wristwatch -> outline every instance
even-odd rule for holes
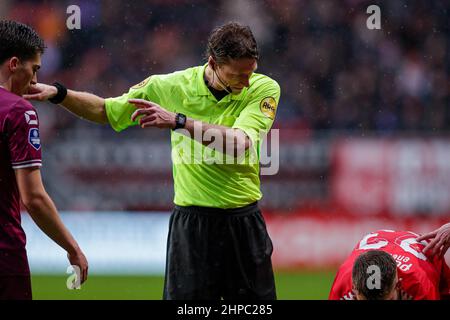
[[[185,115],[181,113],[177,113],[175,119],[175,128],[172,129],[174,130],[178,130],[176,129],[184,128],[186,124],[186,115]]]

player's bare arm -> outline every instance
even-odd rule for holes
[[[15,170],[16,178],[21,198],[23,203],[33,220],[43,232],[59,245],[67,251],[69,261],[72,265],[76,265],[80,267],[81,275],[81,283],[86,281],[88,273],[88,262],[82,251],[79,247],[76,241],[64,225],[51,198],[48,195],[43,185],[39,168],[24,168]]]
[[[108,122],[105,109],[105,99],[90,93],[74,91],[75,90],[67,90],[67,94],[63,101],[60,104],[68,110],[78,116],[84,119],[101,124],[107,124]],[[38,83],[30,87],[29,94],[23,96],[25,99],[41,101],[46,101],[56,96],[59,90],[55,86]]]
[[[221,135],[226,145],[225,150],[232,150],[234,155],[240,156],[244,152],[251,146],[251,141],[244,131],[239,129],[232,129],[229,127],[211,124],[192,119],[193,118],[186,118],[184,129],[188,131],[191,137],[196,137],[193,130],[199,130],[195,128],[200,128],[202,133],[201,138],[206,131],[215,130]],[[129,102],[135,105],[137,109],[132,116],[132,121],[136,121],[139,116],[139,125],[143,128],[148,128],[152,127],[159,128],[167,128],[174,129],[176,125],[176,113],[168,111],[159,105],[153,102],[140,99],[130,99]],[[206,146],[210,145],[211,141],[200,139],[197,141]]]

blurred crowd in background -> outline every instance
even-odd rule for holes
[[[205,63],[204,53],[208,34],[216,26],[231,19],[251,26],[260,45],[261,57],[258,72],[268,74],[281,84],[282,95],[276,127],[294,127],[312,131],[335,130],[370,131],[382,133],[413,132],[437,132],[450,129],[449,94],[450,90],[449,17],[450,1],[400,1],[322,0],[314,1],[292,0],[267,0],[261,1],[239,0],[212,1],[208,0],[161,0],[139,1],[117,0],[113,1],[91,0],[63,1],[2,0],[0,6],[3,18],[15,19],[33,25],[45,39],[48,49],[44,56],[40,80],[46,82],[57,80],[79,90],[86,90],[107,97],[120,95],[130,87],[152,74],[166,73]],[[366,26],[367,6],[377,3],[381,9],[381,30],[369,30]],[[67,6],[77,4],[81,10],[81,30],[68,30],[66,26]],[[87,124],[74,122],[71,116],[60,113],[54,116],[45,115],[54,130]]]

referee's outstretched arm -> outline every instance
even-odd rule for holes
[[[84,119],[92,121],[101,124],[109,124],[105,109],[105,99],[90,93],[74,91],[52,85],[38,83],[31,87],[29,94],[23,96],[25,99],[41,101],[56,99],[58,99],[58,95],[61,95],[60,101],[53,101],[61,105],[71,112]]]
[[[48,101],[59,104],[71,112],[83,119],[102,124],[108,124],[109,122],[106,112],[105,105],[105,99],[90,93],[68,90],[59,84],[53,85],[49,85],[38,83],[31,87],[30,93],[24,96],[25,99],[42,101]],[[223,140],[227,146],[225,150],[229,151],[234,156],[239,156],[247,150],[251,145],[251,141],[244,131],[237,129],[232,129],[230,135],[230,128],[228,127],[204,123],[187,117],[185,128],[193,137],[197,136],[194,133],[195,127],[201,128],[202,138],[199,142],[207,146],[212,142],[209,140],[202,140],[206,131],[216,130],[223,138]],[[175,128],[175,118],[176,114],[165,109],[155,103],[139,99],[130,100],[130,102],[136,105],[137,110],[133,117],[134,122],[138,116],[161,115],[160,119],[152,119],[139,124],[144,127]]]

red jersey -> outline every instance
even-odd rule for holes
[[[41,148],[37,113],[30,103],[18,96],[0,87],[0,275],[21,275],[29,273],[28,263],[25,250],[26,236],[21,226],[20,205],[20,196],[14,170],[22,168],[41,166]]]
[[[412,232],[384,230],[380,230],[366,235],[356,246],[351,254],[339,269],[336,276],[329,295],[329,300],[354,300],[355,296],[352,292],[352,270],[354,262],[359,255],[368,250],[381,250],[391,254],[397,264],[398,277],[400,281],[401,289],[415,300],[436,300],[450,297],[450,271],[444,259],[440,259],[436,257],[429,257],[423,254],[422,251],[427,242],[423,241],[419,243],[415,240],[419,235]]]

